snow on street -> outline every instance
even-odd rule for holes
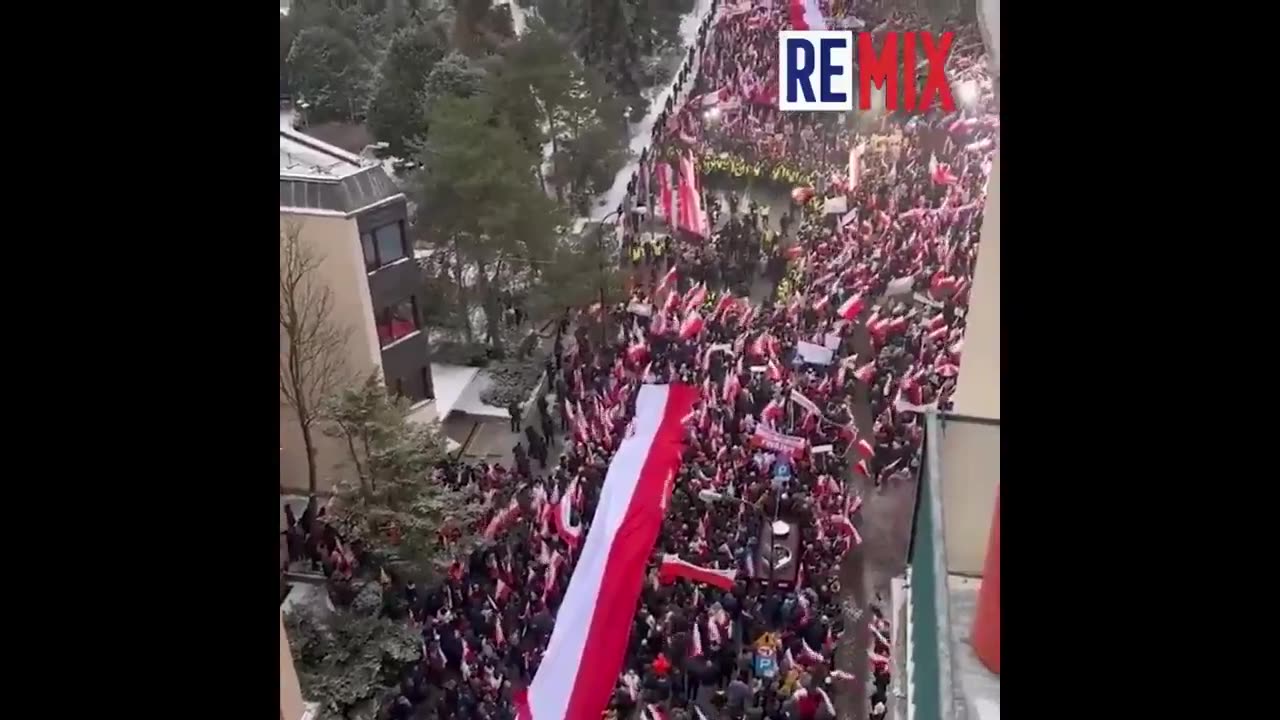
[[[591,211],[591,219],[597,221],[602,220],[617,208],[623,201],[631,175],[636,170],[640,153],[649,146],[652,140],[652,130],[657,118],[662,112],[668,99],[674,91],[679,74],[679,67],[683,67],[683,59],[667,88],[651,103],[649,113],[638,123],[633,125],[630,149],[634,158],[619,171],[611,188],[605,193],[595,199],[595,204]],[[687,54],[687,48],[695,44],[698,28],[711,7],[711,0],[696,0],[694,8],[682,18],[680,30],[681,37]]]

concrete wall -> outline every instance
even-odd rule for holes
[[[981,421],[943,416],[940,464],[947,572],[977,576],[982,575],[990,528],[1000,481],[1000,430],[998,422]]]
[[[315,279],[333,292],[332,319],[348,332],[347,368],[353,382],[359,382],[375,369],[381,370],[381,352],[373,321],[373,311],[359,238],[355,220],[335,217],[282,214],[280,218],[282,233],[291,223],[301,227],[300,239],[320,260]],[[306,492],[308,485],[307,462],[301,433],[295,414],[282,400],[280,416],[281,469],[280,484],[285,490]],[[325,436],[321,427],[315,427],[313,434],[317,447],[318,491],[330,491],[338,476],[335,466],[346,462],[347,451],[343,443]],[[281,337],[282,352],[286,345]]]
[[[978,255],[970,298],[967,322],[953,409],[955,414],[999,420],[1000,416],[1000,331],[1000,154],[997,150],[989,182]]]
[[[280,616],[280,715],[283,720],[300,720],[306,712],[283,621],[283,612]]]

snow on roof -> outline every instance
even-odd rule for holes
[[[312,180],[332,180],[336,181],[364,170],[369,163],[358,156],[284,126],[283,121],[280,130],[280,175],[286,177],[297,177]]]
[[[432,379],[436,401],[437,418],[444,421],[454,409],[460,409],[457,404],[480,371],[480,368],[439,363],[430,363]]]
[[[476,416],[509,419],[509,414],[506,409],[489,405],[480,400],[481,394],[491,386],[493,381],[487,372],[482,371],[477,373],[461,395],[454,406],[455,410]]]

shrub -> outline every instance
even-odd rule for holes
[[[536,354],[532,358],[520,361],[506,361],[493,365],[486,371],[492,382],[481,394],[481,401],[494,407],[507,408],[512,402],[523,405],[539,381],[544,369],[542,355]]]

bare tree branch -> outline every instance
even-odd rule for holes
[[[279,322],[281,331],[280,386],[283,403],[293,410],[300,426],[308,461],[309,490],[314,495],[317,487],[316,451],[313,432],[316,422],[322,418],[325,399],[347,386],[351,379],[345,351],[349,330],[331,316],[334,305],[333,294],[316,272],[322,260],[301,239],[301,225],[289,224],[280,230],[280,287]]]

